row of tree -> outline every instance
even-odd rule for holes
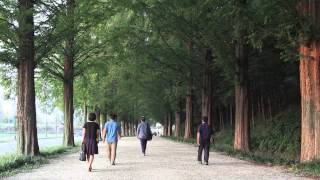
[[[37,139],[35,107],[35,83],[47,82],[50,92],[37,91],[37,97],[45,101],[49,96],[56,106],[63,107],[65,119],[64,145],[74,146],[73,129],[73,115],[75,109],[82,109],[85,121],[88,110],[94,110],[103,124],[105,120],[106,112],[111,110],[117,112],[121,121],[131,130],[137,122],[138,117],[142,114],[164,125],[164,134],[189,138],[195,135],[196,128],[202,116],[207,116],[210,124],[215,131],[221,130],[226,126],[232,126],[234,130],[234,149],[250,151],[250,128],[254,128],[255,121],[269,118],[293,104],[298,107],[301,101],[301,162],[319,160],[318,140],[319,118],[319,67],[320,49],[319,36],[320,2],[316,0],[205,0],[187,0],[183,1],[161,0],[139,0],[130,2],[123,0],[86,1],[78,0],[55,1],[51,0],[36,1],[26,0],[13,1],[5,0],[0,3],[0,61],[11,66],[2,66],[3,71],[16,68],[18,106],[18,149],[20,153],[30,155],[39,155]],[[3,77],[2,83],[10,87],[7,82],[10,78]],[[299,83],[298,62],[300,57],[300,81]],[[174,123],[176,132],[171,132]],[[12,76],[11,72],[3,76]]]

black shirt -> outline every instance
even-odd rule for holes
[[[83,127],[84,128],[86,129],[85,134],[85,138],[88,139],[92,139],[96,140],[97,136],[97,132],[100,128],[98,124],[94,122],[86,122]]]
[[[200,134],[200,143],[203,144],[210,143],[210,138],[212,134],[212,131],[210,127],[207,123],[202,123],[200,126],[199,124],[198,131]]]

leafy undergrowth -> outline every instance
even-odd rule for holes
[[[48,163],[50,158],[54,158],[64,154],[72,153],[78,151],[79,149],[79,145],[75,146],[77,147],[69,147],[59,146],[41,149],[41,155],[39,156],[26,156],[14,154],[9,154],[1,156],[0,157],[0,177],[10,176],[23,171],[36,168],[43,164],[44,164]]]
[[[222,131],[215,133],[214,137],[215,137],[214,145],[212,146],[212,150],[222,152],[228,155],[253,162],[266,164],[269,165],[278,165],[285,166],[289,169],[300,174],[303,174],[313,176],[320,176],[320,162],[316,162],[307,164],[299,164],[300,144],[300,116],[299,109],[295,108],[291,108],[278,114],[272,118],[265,120],[257,120],[255,124],[251,129],[251,151],[247,152],[235,150],[233,148],[233,131],[231,128],[227,128]],[[195,139],[187,139],[172,137],[165,137],[175,141],[194,144],[196,143]]]

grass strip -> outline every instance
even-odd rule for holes
[[[320,161],[318,162],[306,163],[300,163],[296,160],[289,159],[283,158],[280,157],[271,153],[255,151],[256,152],[248,152],[236,150],[232,149],[234,148],[228,144],[214,144],[210,149],[217,152],[221,152],[229,156],[236,157],[236,158],[252,162],[266,165],[271,166],[280,165],[278,166],[283,166],[290,171],[297,174],[314,178],[319,178],[320,176]],[[189,144],[196,144],[196,139],[192,138],[188,139],[184,139],[183,137],[179,137],[167,136],[168,137],[163,136],[163,138],[177,142]]]
[[[78,144],[74,147],[55,146],[42,149],[41,148],[41,152],[39,156],[28,156],[13,154],[8,154],[1,156],[0,157],[0,178],[2,177],[11,176],[20,172],[23,172],[32,169],[40,167],[43,164],[47,164],[51,158],[56,158],[62,155],[73,153],[77,152],[79,149],[79,144]]]

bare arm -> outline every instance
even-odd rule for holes
[[[106,132],[106,128],[104,128],[102,134],[102,141],[105,142]]]
[[[119,141],[121,138],[121,134],[118,130],[117,132],[118,138]]]
[[[100,130],[98,128],[97,133],[97,137],[99,140],[100,134]]]

